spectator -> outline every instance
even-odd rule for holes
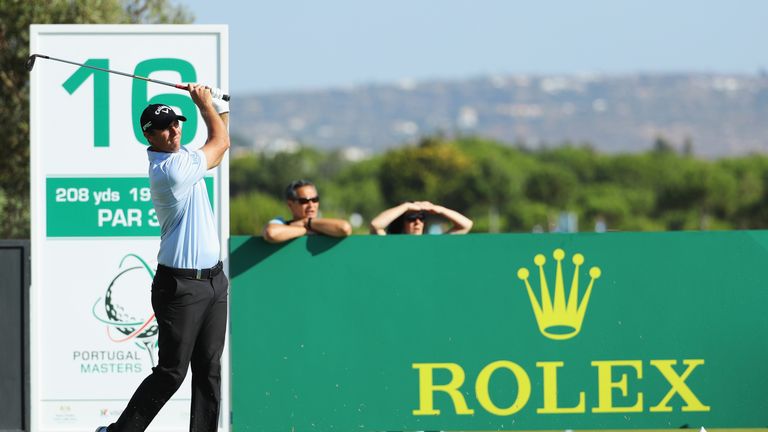
[[[371,221],[370,230],[371,234],[383,235],[392,234],[409,234],[420,235],[424,233],[425,220],[430,214],[441,217],[452,223],[452,227],[445,233],[450,234],[465,234],[469,232],[473,224],[471,220],[458,212],[426,201],[419,201],[415,202],[406,202],[382,212]]]
[[[280,243],[306,235],[319,234],[335,237],[345,237],[351,234],[351,226],[347,221],[339,219],[319,218],[320,197],[314,184],[305,180],[297,180],[288,185],[285,192],[288,207],[292,215],[292,220],[286,221],[280,217],[270,220],[263,231],[263,238],[270,243]]]

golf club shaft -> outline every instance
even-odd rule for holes
[[[142,80],[168,86],[178,88],[176,89],[188,90],[188,86],[150,78],[113,70],[88,65],[67,60],[34,53],[31,57],[37,57],[61,62],[110,73],[112,73],[128,77]],[[222,99],[226,101],[230,101],[230,96],[226,94],[222,95]]]

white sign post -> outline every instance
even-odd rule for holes
[[[30,116],[31,156],[32,284],[30,296],[31,324],[31,431],[89,431],[115,421],[138,385],[156,363],[157,328],[150,302],[150,291],[159,245],[159,228],[149,195],[147,147],[137,121],[147,103],[167,103],[189,119],[182,126],[182,145],[198,149],[206,140],[205,124],[186,91],[64,63],[38,58],[31,75]],[[228,35],[226,26],[194,25],[33,25],[30,29],[30,52],[174,83],[198,82],[228,90]],[[222,258],[227,264],[229,232],[228,189],[228,159],[209,173],[206,181],[220,231]],[[190,390],[188,373],[186,381],[151,424],[149,431],[186,431],[189,423]],[[229,431],[229,358],[227,345],[224,356],[220,432]]]

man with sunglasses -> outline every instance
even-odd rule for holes
[[[280,243],[306,235],[319,234],[335,237],[345,237],[351,234],[351,226],[346,220],[319,217],[319,211],[320,199],[315,185],[305,180],[297,180],[288,185],[285,191],[286,203],[292,214],[292,220],[286,221],[280,217],[270,220],[263,231],[263,238],[270,243]]]
[[[465,234],[469,232],[473,224],[471,220],[458,212],[426,201],[418,201],[416,202],[406,202],[382,212],[371,221],[370,228],[371,234],[383,235],[392,234],[407,234],[420,235],[424,234],[425,222],[428,216],[433,215],[443,218],[453,224],[445,234]]]

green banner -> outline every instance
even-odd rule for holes
[[[61,177],[47,177],[46,182],[46,232],[48,237],[94,237],[117,236],[121,237],[142,236],[160,236],[159,224],[150,196],[149,181],[148,177],[89,177],[83,178]],[[213,177],[205,177],[210,202],[213,207]]]
[[[446,236],[357,236],[340,241],[315,235],[281,245],[268,245],[259,238],[239,237],[232,238],[230,270],[232,277],[231,327],[233,430],[351,431],[593,429],[750,428],[768,426],[768,315],[767,232],[692,232],[680,233],[532,234]]]

